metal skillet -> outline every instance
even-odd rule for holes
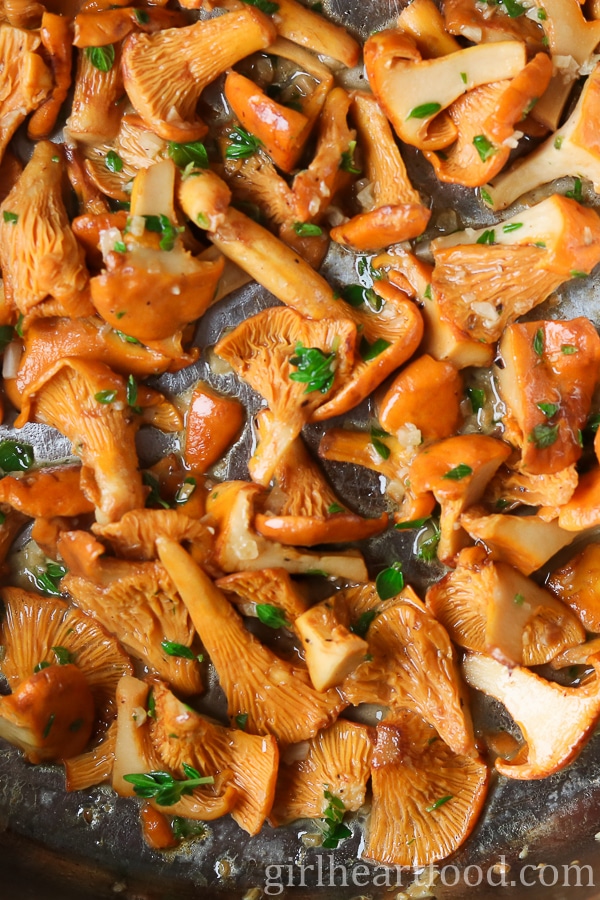
[[[544,781],[524,782],[495,778],[486,810],[470,839],[442,870],[431,890],[409,888],[414,875],[370,866],[366,877],[360,858],[362,834],[360,818],[350,823],[354,835],[333,852],[306,846],[301,837],[315,830],[306,822],[275,830],[266,825],[258,836],[250,838],[228,818],[208,824],[204,835],[174,851],[159,853],[148,848],[141,835],[137,802],[116,797],[106,786],[67,795],[60,767],[29,766],[18,751],[0,740],[0,900],[169,900],[193,898],[242,898],[256,900],[262,896],[292,896],[300,900],[326,895],[331,898],[435,897],[452,899],[506,897],[512,900],[600,900],[600,791],[600,737],[597,733],[572,765]],[[248,285],[210,309],[200,323],[195,342],[204,350],[196,366],[155,380],[156,387],[176,395],[202,378],[226,392],[240,396],[252,414],[259,407],[259,398],[232,376],[212,372],[207,352],[223,330],[277,301],[257,285]],[[415,152],[407,160],[414,183],[432,199],[435,224],[453,210],[462,225],[488,225],[494,220],[469,190],[438,184]],[[408,582],[421,590],[441,572],[414,557],[411,536],[404,532],[389,533],[365,543],[362,548],[372,572],[400,557]],[[395,0],[325,0],[326,13],[363,37],[391,22],[403,6]],[[384,508],[379,479],[362,469],[328,463],[326,470],[341,498],[360,513],[373,516]],[[600,279],[596,276],[559,292],[559,303],[536,309],[536,317],[567,318],[583,312],[600,326]],[[38,460],[63,459],[69,452],[68,443],[57,433],[31,424],[20,434],[35,445]],[[248,478],[246,465],[251,441],[249,428],[219,472],[222,478]],[[144,462],[152,462],[176,446],[172,437],[143,431],[139,451]],[[330,251],[323,270],[333,281],[352,281],[352,259],[340,249]],[[475,700],[480,719],[508,724],[502,711],[491,703]],[[207,702],[217,714],[223,698],[213,679]],[[371,415],[367,402],[350,414],[356,424]],[[323,430],[312,425],[304,435],[314,448]],[[13,435],[9,425],[0,427],[0,438]]]

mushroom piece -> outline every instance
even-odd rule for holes
[[[558,517],[558,509],[570,500],[577,486],[579,477],[574,464],[554,474],[535,475],[501,466],[488,486],[485,497],[486,501],[498,510],[521,505],[543,507],[549,508],[551,514],[547,515],[542,508],[538,510],[538,516],[545,521],[551,521]]]
[[[44,597],[13,587],[3,587],[1,593],[6,612],[2,627],[2,642],[6,650],[1,669],[13,692],[37,669],[43,671],[66,664],[73,664],[84,678],[92,694],[96,717],[105,722],[112,721],[115,713],[115,690],[120,677],[133,671],[129,658],[117,642],[95,619],[67,606],[62,599]]]
[[[0,161],[0,203],[3,202],[16,183],[22,172],[23,168],[22,164],[12,152],[7,150],[2,157]]]
[[[423,354],[404,368],[396,377],[378,404],[379,420],[383,428],[393,435],[410,423],[419,430],[424,440],[447,438],[457,430],[461,418],[460,405],[463,393],[462,379],[456,368],[449,362],[435,359],[427,354]]]
[[[198,471],[205,472],[221,458],[239,436],[243,427],[245,410],[238,399],[218,394],[203,382],[199,380],[194,389],[186,416],[184,457],[187,464]]]
[[[118,134],[123,113],[123,109],[119,102],[124,92],[121,64],[121,46],[109,44],[102,54],[102,68],[96,67],[93,62],[93,55],[88,48],[78,50],[73,100],[70,115],[66,122],[65,135],[67,140],[86,145],[94,145],[112,141]]]
[[[27,421],[35,421],[55,427],[72,442],[74,453],[81,458],[84,467],[82,489],[95,505],[97,520],[102,523],[117,521],[126,511],[143,507],[145,494],[139,470],[135,441],[136,426],[133,413],[127,403],[127,393],[125,381],[101,363],[75,358],[68,358],[58,361],[25,389],[21,413],[16,421],[16,427],[22,427]]]
[[[153,33],[167,28],[188,24],[180,11],[167,10],[153,5],[144,10],[145,16],[136,15],[133,8],[126,6],[114,6],[102,9],[81,9],[74,19],[74,34],[73,45],[78,48],[95,47],[103,47],[120,42],[134,31]]]
[[[261,484],[268,484],[281,458],[314,412],[344,382],[352,367],[357,328],[350,319],[308,321],[292,309],[278,307],[265,310],[245,320],[216,344],[215,353],[229,363],[238,375],[265,398],[272,416],[265,424],[260,442],[249,463],[251,478]]]
[[[460,330],[451,322],[443,318],[438,296],[431,283],[433,267],[402,248],[398,247],[391,253],[380,254],[372,261],[375,267],[383,266],[387,271],[389,280],[418,300],[424,323],[424,334],[421,346],[422,352],[429,354],[435,359],[450,362],[458,369],[469,367],[487,367],[493,363],[494,349],[482,342],[473,339]]]
[[[550,593],[506,563],[492,561],[481,547],[467,549],[460,554],[457,568],[428,589],[426,602],[433,615],[445,626],[452,640],[460,646],[479,652],[490,652],[509,664],[542,665],[564,650],[585,641],[585,632],[578,618]]]
[[[416,237],[424,231],[430,218],[430,211],[421,201],[419,194],[411,185],[405,166],[388,121],[377,101],[372,95],[357,91],[353,96],[352,107],[366,165],[366,176],[371,186],[373,202],[372,208],[331,230],[331,238],[335,241],[349,246],[356,251],[372,251]]]
[[[377,726],[377,736],[372,761],[373,802],[364,856],[385,865],[423,867],[445,858],[458,849],[472,831],[485,802],[488,780],[488,768],[480,758],[457,753],[447,746],[434,729],[413,713],[405,711]]]
[[[346,304],[345,312],[356,324],[357,330],[360,334],[354,366],[347,378],[340,378],[341,383],[331,398],[327,400],[313,412],[311,421],[319,421],[348,412],[368,396],[392,372],[410,358],[419,346],[424,330],[423,320],[418,307],[393,285],[379,281],[374,288],[381,308],[376,313],[364,302],[360,308]]]
[[[116,743],[116,721],[114,721],[97,744],[87,751],[64,760],[65,772],[65,789],[69,792],[83,790],[104,783],[110,782],[114,763],[114,754]]]
[[[481,85],[513,78],[526,66],[526,46],[518,41],[503,41],[461,49],[435,59],[423,59],[412,37],[401,30],[388,30],[375,33],[368,38],[364,47],[365,68],[372,90],[401,140],[425,150],[441,150],[453,143],[457,135],[456,127],[445,111],[455,101],[465,93]]]
[[[584,643],[568,649],[564,651],[550,661],[551,668],[557,670],[564,668],[576,666],[589,666],[590,657],[597,655],[600,651],[600,637],[593,637]],[[583,678],[587,677],[584,674]]]
[[[41,23],[40,35],[43,47],[48,55],[53,74],[54,84],[50,94],[34,112],[28,124],[28,138],[33,141],[48,137],[55,126],[61,107],[67,96],[71,85],[72,53],[72,21],[68,16],[58,15],[44,10]]]
[[[408,6],[404,7],[397,20],[398,27],[413,38],[419,51],[423,58],[437,58],[460,50],[461,46],[449,32],[444,18],[447,14],[446,4],[444,8],[444,17],[432,0],[414,0]]]
[[[508,445],[494,438],[478,434],[468,434],[451,437],[423,447],[410,465],[409,476],[411,489],[417,496],[430,491],[441,506],[440,528],[441,533],[437,556],[441,561],[451,564],[458,551],[466,544],[466,534],[460,527],[460,518],[463,512],[481,499],[487,485],[500,465],[506,461],[511,452]]]
[[[529,50],[540,51],[544,44],[544,35],[541,19],[535,20],[525,14],[514,17],[507,13],[502,5],[483,10],[477,6],[477,0],[448,0],[444,5],[444,14],[445,26],[451,35],[461,36],[473,42],[486,44],[491,41],[517,39],[525,42]]]
[[[271,809],[275,793],[279,756],[277,742],[274,737],[250,734],[239,728],[230,729],[215,723],[194,711],[177,699],[164,684],[154,684],[153,689],[155,717],[150,724],[151,740],[170,769],[178,770],[185,761],[200,771],[217,775],[231,772],[231,783],[237,791],[236,803],[231,812],[232,817],[250,836],[258,833]]]
[[[227,698],[229,716],[233,721],[237,715],[248,715],[246,727],[249,733],[272,734],[284,745],[305,740],[317,733],[319,729],[332,722],[346,705],[339,693],[334,689],[321,693],[311,687],[306,671],[279,658],[246,630],[241,619],[223,594],[181,546],[164,538],[158,538],[157,545],[161,561],[175,584],[217,672],[220,684]]]
[[[246,56],[268,47],[276,38],[276,28],[269,18],[253,7],[245,7],[219,17],[197,22],[186,27],[165,29],[154,34],[131,34],[123,45],[122,63],[124,86],[135,110],[153,131],[166,140],[189,142],[200,140],[207,133],[207,125],[196,116],[196,106],[203,89],[217,77]],[[186,77],[182,77],[183,65]]]
[[[91,573],[80,560],[78,547],[67,533],[59,542],[59,549],[70,570],[61,583],[79,608],[99,621],[133,656],[142,661],[184,695],[193,695],[202,691],[202,680],[197,651],[192,648],[195,634],[187,610],[162,566],[155,562],[137,562],[101,557],[96,560]]]
[[[81,752],[91,736],[95,718],[94,699],[84,675],[79,668],[71,664],[50,666],[23,679],[10,695],[0,697],[0,736],[23,751],[30,762],[37,763],[66,758]]]
[[[101,232],[100,238],[106,269],[90,281],[92,302],[103,319],[116,328],[144,343],[166,339],[178,333],[187,325],[201,316],[211,303],[224,265],[223,256],[213,260],[198,260],[186,251],[174,223],[173,201],[177,171],[173,160],[163,160],[137,174],[131,198],[131,224],[124,235],[116,228]]]
[[[80,485],[81,467],[69,464],[44,467],[20,474],[7,474],[0,481],[0,503],[5,503],[32,518],[60,516],[72,517],[92,512],[94,507],[90,500],[84,495]]]
[[[600,715],[600,662],[597,656],[590,659],[596,671],[595,678],[577,688],[567,687],[546,681],[536,674],[522,667],[509,668],[491,657],[469,653],[463,663],[463,673],[469,685],[501,702],[521,729],[525,743],[517,755],[509,760],[496,759],[495,765],[498,772],[506,777],[518,779],[542,779],[560,770],[575,758],[593,731]]]
[[[121,796],[131,797],[135,795],[134,785],[125,778],[129,775],[140,775],[164,772],[172,778],[181,772],[182,767],[172,774],[168,768],[152,738],[147,711],[150,685],[126,675],[121,680],[117,688],[117,731],[112,779],[112,788]],[[197,785],[191,793],[184,793],[177,802],[162,806],[152,797],[149,801],[155,809],[193,819],[211,821],[232,811],[238,799],[238,792],[232,782],[233,773],[229,770],[214,778],[214,784]],[[210,772],[204,776],[209,778],[214,774]]]
[[[265,568],[280,567],[293,574],[309,574],[313,572],[326,572],[328,576],[343,578],[358,582],[366,581],[368,577],[362,554],[354,550],[332,553],[302,551],[268,540],[254,531],[253,524],[256,513],[256,502],[265,490],[261,486],[242,482],[226,482],[219,485],[207,499],[206,513],[217,528],[214,555],[216,562],[225,573],[261,570]]]
[[[307,610],[308,604],[284,568],[263,568],[259,570],[243,571],[220,578],[215,582],[217,587],[227,593],[229,599],[239,608],[243,615],[257,616],[256,608],[258,604],[273,606],[282,611],[288,621],[292,623]]]
[[[0,104],[0,160],[14,134],[27,115],[41,104],[52,90],[53,84],[52,74],[44,62],[41,55],[36,52],[40,47],[41,37],[33,31],[28,31],[5,24],[0,24],[0,58],[3,77],[2,100]]]
[[[212,536],[208,529],[202,522],[188,516],[182,509],[136,509],[125,513],[119,521],[103,525],[92,525],[92,531],[102,539],[110,544],[115,554],[124,559],[146,561],[156,559],[156,538],[161,535],[175,541],[186,542],[193,550],[195,558],[203,562],[208,561],[212,548]]]
[[[598,99],[600,80],[600,65],[597,65],[586,81],[576,106],[564,124],[543,143],[485,188],[494,209],[504,209],[522,195],[555,179],[576,173],[581,177],[590,179],[596,188],[600,188],[600,159],[594,138],[596,125],[600,117],[600,103]],[[593,26],[598,27],[597,21]]]
[[[560,527],[568,531],[577,532],[600,525],[600,467],[596,466],[581,476],[578,485],[569,501],[558,510],[558,520]]]
[[[588,318],[581,317],[565,321],[539,321],[508,325],[503,334],[498,348],[504,365],[498,370],[497,381],[501,397],[506,406],[506,439],[521,448],[521,469],[534,474],[553,474],[577,462],[582,453],[580,434],[588,418],[595,388],[600,376],[600,339],[592,322]]]
[[[457,183],[469,187],[482,187],[502,170],[508,160],[512,147],[517,145],[522,132],[516,130],[531,107],[546,90],[552,75],[552,64],[546,53],[539,53],[513,78],[478,87],[459,98],[448,108],[448,114],[457,129],[457,142],[444,150],[443,156],[425,149],[425,156],[433,166],[438,179],[443,182]]]
[[[360,56],[360,46],[346,29],[341,27],[295,0],[278,0],[278,9],[274,12],[273,20],[281,37],[294,42],[318,55],[323,55],[341,62],[344,66],[352,68],[357,64]]]
[[[356,811],[365,804],[367,782],[370,776],[370,765],[372,754],[373,730],[357,723],[339,719],[331,726],[321,731],[302,745],[289,748],[288,753],[292,758],[288,762],[285,755],[281,762],[274,803],[268,820],[275,826],[282,826],[301,818],[321,818],[330,800],[325,794],[338,798],[348,811]],[[299,758],[293,753],[297,749]]]
[[[600,544],[593,541],[561,567],[551,572],[546,582],[546,586],[574,611],[589,632],[600,633],[600,596],[597,589],[600,579]]]
[[[10,309],[24,316],[24,331],[34,317],[63,315],[76,317],[88,315],[93,311],[85,290],[88,280],[83,251],[77,242],[70,226],[62,195],[63,161],[58,145],[46,141],[36,143],[31,159],[15,185],[1,205],[0,232],[0,262],[3,274],[5,297]]]
[[[382,603],[368,628],[366,637],[372,660],[365,662],[343,682],[341,690],[347,700],[355,705],[365,702],[389,706],[392,710],[409,709],[417,713],[436,728],[443,740],[457,753],[475,755],[474,735],[469,709],[460,675],[455,651],[444,627],[436,620],[415,595],[411,597],[406,595]]]
[[[508,563],[527,576],[538,570],[554,556],[558,551],[567,546],[574,540],[575,534],[562,529],[556,522],[546,522],[534,515],[524,516],[504,514],[488,514],[484,508],[472,507],[460,517],[460,525],[476,541],[483,544],[487,548],[492,559]]]
[[[438,295],[442,316],[471,337],[489,343],[496,342],[506,326],[538,305],[564,281],[589,274],[600,259],[600,220],[594,211],[580,206],[576,201],[555,194],[540,203],[515,215],[498,226],[486,229],[470,230],[435,239],[431,244],[436,265],[432,275],[432,287]]]
[[[304,657],[311,681],[316,690],[323,691],[341,684],[368,656],[369,646],[360,636],[349,630],[336,614],[335,604],[326,600],[311,607],[294,621],[294,629],[300,638],[304,651]]]
[[[264,537],[286,544],[306,546],[327,543],[340,543],[368,538],[384,530],[389,522],[385,512],[378,518],[368,519],[353,513],[340,504],[338,498],[330,487],[316,462],[310,455],[301,438],[297,436],[281,457],[273,473],[275,488],[261,503],[262,511],[257,513],[254,523],[255,530]],[[264,410],[259,416],[259,440],[264,425],[272,416]],[[276,502],[282,496],[283,503]]]

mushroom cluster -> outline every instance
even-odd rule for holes
[[[513,779],[543,779],[572,762],[600,720],[600,507],[600,341],[588,277],[600,261],[600,61],[600,9],[570,0],[412,0],[395,20],[360,43],[344,27],[297,0],[131,0],[8,4],[0,10],[0,334],[3,362],[0,457],[1,672],[9,688],[0,698],[0,737],[21,748],[30,763],[64,763],[69,792],[106,782],[122,797],[140,798],[144,836],[155,850],[178,845],[183,820],[210,821],[229,814],[247,834],[311,818],[322,847],[336,849],[366,816],[363,858],[386,866],[420,867],[448,858],[469,837],[485,804],[491,770]],[[472,719],[469,688],[500,701],[521,734],[505,749]],[[441,216],[423,187],[435,183],[468,198],[476,214]],[[367,469],[380,478],[377,514],[346,486],[368,478]],[[230,321],[216,334],[210,310],[227,296]],[[250,281],[263,288],[258,306],[231,295]],[[561,318],[556,301],[567,293],[580,297],[575,316]],[[21,127],[35,146],[26,164],[13,137]],[[219,683],[220,721],[206,703],[207,685]],[[383,534],[387,565],[373,566],[373,547]],[[58,434],[63,458],[53,462],[45,453]],[[43,436],[35,450],[24,437],[33,425]],[[406,584],[402,566],[410,551],[414,584]],[[62,142],[53,139],[60,113],[67,118]],[[362,56],[366,80],[351,77]],[[375,718],[361,719],[366,703],[377,708]]]

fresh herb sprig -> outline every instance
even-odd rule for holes
[[[342,800],[331,792],[327,788],[324,792],[325,799],[329,801],[328,805],[323,812],[323,817],[325,821],[323,836],[322,846],[327,849],[336,849],[341,841],[345,840],[353,834],[347,826],[343,824],[343,819],[346,809]]]
[[[327,393],[332,386],[336,367],[336,355],[335,351],[325,355],[319,348],[308,348],[299,342],[295,348],[295,356],[290,358],[290,365],[297,368],[297,372],[292,372],[289,376],[290,380],[306,384],[305,393],[310,393],[316,391]]]
[[[214,776],[201,776],[199,772],[189,764],[183,763],[182,767],[187,778],[178,781],[169,773],[165,771],[157,771],[139,774],[127,774],[123,776],[124,780],[133,785],[134,791],[137,796],[146,799],[154,799],[160,806],[171,806],[180,801],[182,796],[193,793],[195,788],[207,784],[214,784]]]

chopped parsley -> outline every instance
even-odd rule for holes
[[[336,364],[336,355],[335,350],[326,355],[319,348],[306,348],[299,341],[295,348],[295,355],[290,358],[290,365],[297,368],[297,372],[292,372],[289,376],[290,380],[306,384],[305,393],[317,392],[326,393],[331,389],[334,379]]]
[[[201,168],[208,168],[209,163],[208,154],[205,145],[200,141],[184,143],[170,141],[168,144],[168,154],[178,167],[183,168],[192,163],[194,167]]]
[[[413,108],[409,113],[407,119],[415,118],[420,119],[428,118],[441,110],[441,104],[434,102],[425,103]]]
[[[382,429],[372,426],[370,433],[371,443],[376,451],[382,459],[386,460],[389,458],[391,451],[389,447],[381,440],[381,438],[391,436]]]
[[[370,609],[362,613],[355,622],[350,625],[350,631],[363,639],[366,635],[370,626],[378,613],[378,609]]]
[[[470,402],[473,414],[476,414],[484,408],[486,396],[484,390],[482,389],[469,386],[466,393]]]
[[[260,603],[256,605],[256,613],[259,620],[264,624],[271,628],[276,629],[283,627],[290,627],[290,624],[286,618],[285,613],[276,606],[269,604],[264,604]]]
[[[98,47],[86,47],[85,54],[93,66],[100,71],[105,72],[109,72],[113,67],[115,60],[115,49],[112,43],[107,45]]]
[[[235,721],[237,725],[240,730],[245,730],[247,726],[249,715],[248,713],[243,713],[235,716]]]
[[[120,156],[113,150],[109,150],[105,158],[105,165],[108,170],[114,173],[118,173],[122,171],[123,167],[123,162]]]
[[[268,15],[273,14],[279,10],[279,4],[275,3],[270,0],[243,0],[247,5],[251,5],[257,8],[262,12]]]
[[[478,244],[486,244],[491,245],[495,243],[495,229],[488,229],[483,232],[479,237],[476,242]]]
[[[298,236],[303,237],[320,236],[323,232],[321,227],[315,224],[306,222],[294,222],[293,229]]]
[[[582,202],[583,198],[582,183],[581,179],[578,177],[574,179],[574,184],[571,190],[566,191],[565,196],[578,202]]]
[[[348,144],[348,150],[342,152],[340,160],[339,168],[343,171],[356,175],[361,174],[361,168],[356,165],[354,158],[357,142],[354,140]]]
[[[560,410],[560,405],[556,403],[539,402],[535,405],[543,412],[546,417],[550,418],[554,416]]]
[[[390,342],[380,338],[376,340],[371,345],[363,334],[360,342],[359,351],[361,358],[366,362],[374,359],[391,346]]]
[[[190,647],[177,642],[171,641],[164,639],[161,642],[161,647],[166,654],[170,656],[184,658],[190,660],[195,660],[196,656]]]
[[[491,141],[484,135],[476,135],[472,142],[479,155],[482,162],[486,162],[490,157],[497,153],[497,149]]]
[[[324,798],[329,801],[328,805],[323,812],[323,817],[325,820],[325,828],[323,834],[322,846],[327,849],[336,849],[340,842],[351,836],[352,832],[347,826],[343,824],[343,819],[345,811],[345,805],[341,799],[326,789],[324,792]]]
[[[262,141],[250,133],[240,126],[234,126],[233,130],[227,135],[231,142],[226,149],[225,154],[225,159],[244,159],[248,158],[258,151],[263,145]]]
[[[536,332],[533,341],[533,348],[536,355],[540,357],[543,356],[545,344],[545,337],[543,328],[539,328]]]
[[[453,799],[454,795],[447,795],[442,797],[437,800],[430,806],[425,808],[428,813],[429,812],[435,811],[452,799]]]
[[[150,22],[150,18],[149,14],[145,10],[139,9],[134,9],[134,14],[137,21],[139,25],[145,25]]]
[[[396,561],[389,567],[380,572],[376,578],[376,589],[379,596],[382,601],[395,597],[404,587],[404,576],[402,570],[402,562]]]
[[[3,219],[5,223],[15,225],[18,221],[19,217],[17,213],[6,210],[3,210]]]
[[[346,511],[344,507],[337,503],[333,503],[327,508],[327,513],[330,515],[340,513],[345,513]]]
[[[523,222],[515,222],[511,223],[503,224],[502,229],[504,233],[508,233],[513,232],[523,227]]]
[[[535,444],[538,449],[546,449],[554,444],[558,438],[559,428],[558,424],[553,425],[542,423],[535,426],[528,437],[528,441]]]
[[[463,463],[461,463],[451,469],[442,476],[445,479],[457,481],[462,479],[472,474],[473,471],[471,467]]]
[[[34,448],[30,444],[9,439],[0,442],[0,468],[3,472],[24,471],[29,470],[34,463]]]

